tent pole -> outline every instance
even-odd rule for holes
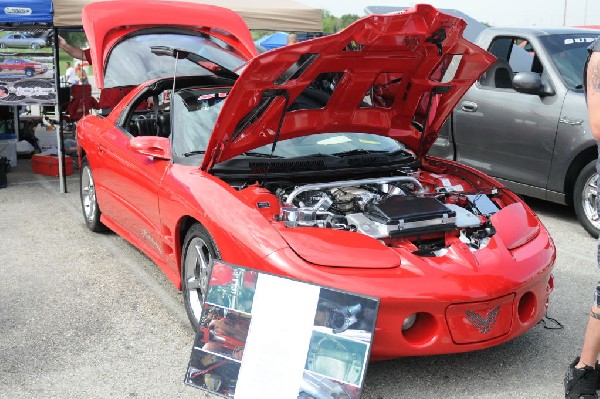
[[[56,95],[55,114],[58,119],[58,125],[56,129],[59,164],[59,171],[60,193],[67,193],[66,176],[65,169],[66,171],[66,164],[64,150],[64,136],[62,124],[62,116],[60,112],[59,96],[60,88],[59,53],[58,40],[58,29],[53,26],[54,46],[53,50],[54,54],[55,74]]]
[[[19,124],[20,126],[19,119],[19,107],[17,106],[13,106],[13,117],[14,127],[14,131],[17,136],[17,140],[19,140]]]

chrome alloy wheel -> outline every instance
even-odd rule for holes
[[[209,247],[203,239],[199,237],[193,237],[186,250],[184,268],[184,284],[185,294],[189,299],[189,306],[194,318],[199,322],[203,304],[207,296],[210,276],[214,261],[213,256]]]
[[[582,207],[584,211],[586,217],[590,222],[596,229],[600,229],[600,219],[596,208],[597,194],[597,184],[598,174],[594,172],[588,179],[585,183],[581,199],[582,203]]]
[[[94,183],[90,168],[87,164],[83,166],[81,181],[81,196],[84,214],[86,219],[89,223],[93,222],[97,211],[97,205],[95,189]]]

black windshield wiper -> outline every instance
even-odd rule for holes
[[[205,154],[205,151],[203,150],[194,150],[196,151],[192,151],[184,153],[183,156],[186,157],[192,156],[194,155]]]
[[[314,153],[312,154],[300,155],[293,157],[289,157],[288,160],[292,159],[297,160],[297,159],[316,158],[340,158],[332,154]]]
[[[345,151],[341,152],[331,154],[337,156],[341,156],[341,157],[345,156],[362,155],[370,154],[383,153],[389,153],[389,151],[385,150],[372,150],[358,149],[354,149],[352,150]]]
[[[243,155],[255,157],[268,158],[283,158],[282,156],[269,154],[252,151],[247,151],[243,153]]]
[[[186,59],[196,64],[212,73],[216,76],[236,80],[239,76],[239,75],[223,66],[207,58],[187,50],[179,49],[166,46],[151,46],[151,52],[156,55],[161,56],[170,56],[177,59]]]

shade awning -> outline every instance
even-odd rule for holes
[[[273,34],[265,37],[255,42],[259,45],[268,50],[281,47],[287,44],[288,34],[284,32],[277,32]]]
[[[52,0],[2,0],[0,6],[0,23],[52,23]]]
[[[182,0],[184,1],[221,6],[232,10],[240,14],[250,29],[282,31],[322,32],[322,10],[309,7],[293,0],[262,0],[259,4],[241,0]],[[81,11],[84,6],[95,1],[91,0],[54,0],[54,25],[58,27],[82,26]],[[140,7],[143,7],[143,3],[150,0],[140,0]]]

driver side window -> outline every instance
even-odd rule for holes
[[[488,51],[498,58],[498,61],[487,70],[480,78],[478,82],[480,86],[493,89],[506,89],[513,90],[512,82],[515,75],[522,72],[534,72],[541,75],[543,71],[543,67],[532,44],[526,39],[519,37],[501,37],[494,40],[490,46]]]

